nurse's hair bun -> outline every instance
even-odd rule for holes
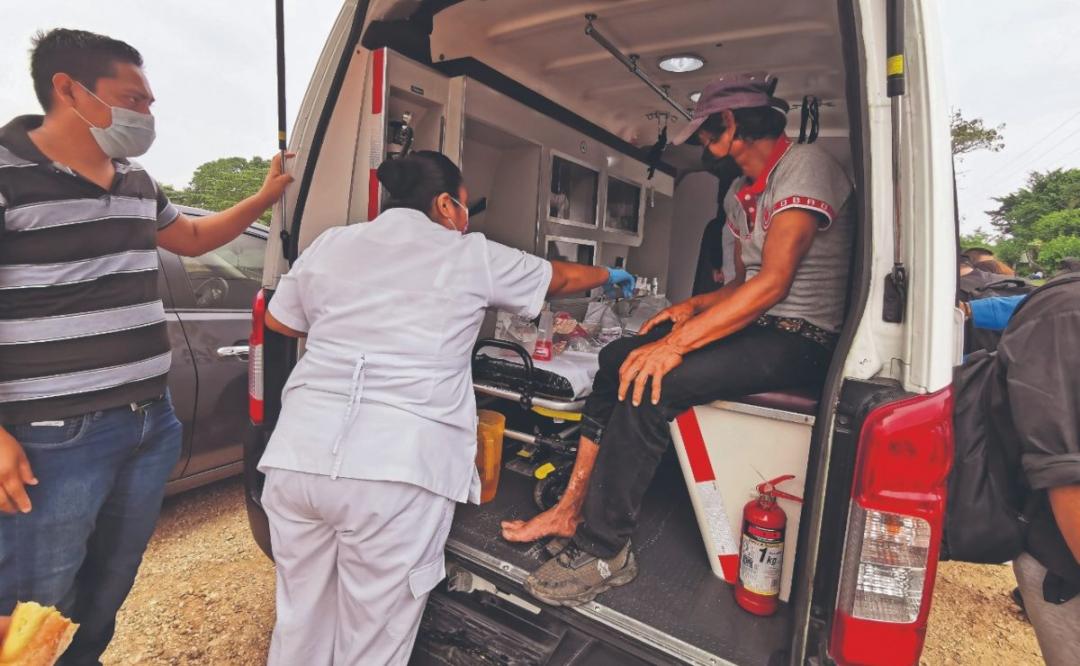
[[[377,169],[377,178],[389,195],[382,209],[397,208],[408,208],[417,210],[427,214],[431,211],[434,199],[445,192],[456,198],[463,183],[462,174],[456,165],[443,154],[435,151],[418,151],[399,158],[385,160]]]
[[[421,173],[416,161],[407,159],[388,159],[381,164],[377,171],[377,176],[380,182],[386,189],[392,198],[401,198],[413,189],[421,178]]]

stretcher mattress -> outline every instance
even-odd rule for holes
[[[590,394],[593,380],[599,367],[598,353],[568,351],[558,355],[551,361],[534,361],[533,392],[540,395],[569,400],[574,400],[586,397]],[[479,352],[473,364],[474,381],[489,384],[519,392],[525,390],[526,372],[520,356],[502,349],[488,348]]]

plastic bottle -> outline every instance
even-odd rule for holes
[[[553,314],[545,304],[544,309],[541,314],[538,329],[536,344],[533,354],[534,359],[540,361],[548,361],[552,360],[553,354],[553,335],[554,331],[553,320]]]
[[[481,483],[481,503],[486,503],[494,499],[499,484],[506,417],[501,413],[489,410],[478,410],[478,430],[476,460],[476,464]]]

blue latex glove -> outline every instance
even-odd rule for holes
[[[610,298],[615,298],[619,297],[620,290],[623,298],[632,298],[636,282],[636,277],[621,268],[607,268],[609,275],[607,282],[604,285],[605,294]]]

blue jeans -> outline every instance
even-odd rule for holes
[[[182,444],[182,428],[167,396],[141,409],[123,407],[50,422],[4,426],[22,444],[39,485],[26,487],[33,507],[29,514],[0,514],[0,615],[9,614],[18,600],[54,605],[81,625],[71,646],[60,662],[63,666],[97,665],[113,635],[116,615],[131,588],[160,511],[166,482],[179,457]]]

